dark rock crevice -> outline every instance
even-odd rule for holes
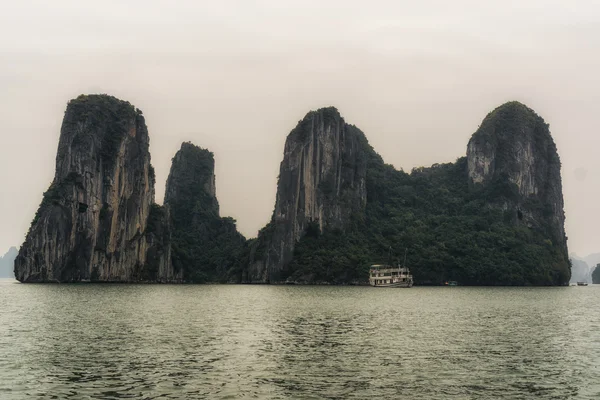
[[[167,182],[164,203],[169,214],[172,228],[172,257],[174,269],[188,282],[236,282],[240,280],[240,263],[242,258],[246,240],[237,230],[233,219],[219,216],[219,206],[216,196],[216,190],[213,153],[190,143],[184,143],[173,159],[171,169]]]
[[[408,261],[419,284],[440,284],[448,280],[456,280],[464,284],[491,285],[564,285],[569,281],[570,272],[564,227],[564,217],[559,158],[547,124],[529,108],[515,101],[499,107],[487,116],[469,142],[466,156],[452,163],[416,168],[409,174],[385,164],[356,127],[346,124],[334,107],[309,112],[288,135],[280,168],[275,209],[270,221],[248,245],[247,264],[242,275],[245,282],[266,283],[290,282],[301,283],[365,283],[369,263],[385,262],[390,249],[397,255],[409,250]]]
[[[56,160],[56,170],[53,182],[44,196],[24,243],[15,261],[15,275],[21,282],[58,281],[136,281],[140,279],[135,269],[149,262],[160,265],[155,275],[145,275],[144,281],[177,281],[178,277],[173,273],[169,253],[150,252],[151,246],[144,234],[154,199],[154,189],[150,161],[148,132],[142,114],[129,103],[106,95],[83,95],[69,102],[62,125]]]

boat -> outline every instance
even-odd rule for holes
[[[375,264],[370,266],[369,275],[369,282],[372,287],[404,287],[409,288],[413,286],[413,278],[409,270],[406,266],[407,249],[405,250],[404,261],[404,266],[401,266],[398,261],[397,266],[392,266],[392,249],[390,245],[388,264]]]
[[[400,287],[409,288],[413,286],[413,278],[408,268],[399,265],[395,266],[387,264],[376,264],[370,266],[369,276],[369,282],[372,287]]]
[[[577,286],[588,286],[588,283],[586,282],[577,282]]]
[[[458,282],[456,281],[448,281],[444,284],[447,286],[458,286]]]

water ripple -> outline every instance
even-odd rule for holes
[[[574,288],[452,288],[373,289],[368,287],[195,286],[180,285],[22,285],[4,281],[0,283],[0,399],[266,399],[363,399],[367,398],[456,399],[594,399],[600,397],[600,312],[597,305],[600,287]]]

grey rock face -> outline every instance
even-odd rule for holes
[[[203,197],[203,209],[219,215],[219,206],[216,195],[216,178],[214,172],[214,155],[209,151],[196,146],[188,142],[183,142],[181,147],[172,160],[172,165],[166,185],[164,204],[177,203],[177,202],[191,204]]]
[[[168,230],[156,229],[152,232],[147,232],[148,221],[154,201],[154,173],[150,163],[148,132],[141,112],[128,103],[106,95],[82,96],[68,103],[61,130],[54,180],[46,193],[15,263],[15,275],[20,282],[69,281],[166,281],[177,280],[170,264],[169,250],[159,251],[159,244],[169,244]],[[156,274],[149,274],[145,268],[149,260],[155,270]]]
[[[287,138],[284,151],[284,157],[280,167],[275,208],[271,221],[260,233],[251,250],[248,269],[241,280],[258,283],[282,281],[286,266],[292,258],[295,245],[311,224],[323,231],[324,227],[343,230],[349,225],[351,213],[364,210],[367,201],[366,182],[367,156],[362,142],[366,141],[362,132],[355,127],[346,123],[335,108],[325,108],[307,114]]]
[[[185,282],[239,282],[240,263],[246,240],[237,230],[233,218],[220,217],[216,191],[214,167],[215,165],[213,153],[190,143],[183,143],[173,160],[167,183],[164,204],[169,211],[172,229],[173,257],[173,266],[176,271],[182,271]]]
[[[512,196],[501,205],[504,209],[513,213],[515,222],[545,231],[555,245],[560,247],[567,261],[568,256],[564,224],[565,219],[560,170],[561,165],[555,144],[545,121],[532,110],[519,102],[511,102],[498,107],[485,118],[477,132],[472,137],[467,146],[468,174],[472,185],[480,184],[488,188],[503,185],[512,191]]]

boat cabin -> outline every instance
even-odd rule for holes
[[[413,279],[408,268],[406,267],[395,267],[390,265],[379,264],[370,266],[369,275],[369,281],[371,286],[384,287],[411,287],[413,283]]]

